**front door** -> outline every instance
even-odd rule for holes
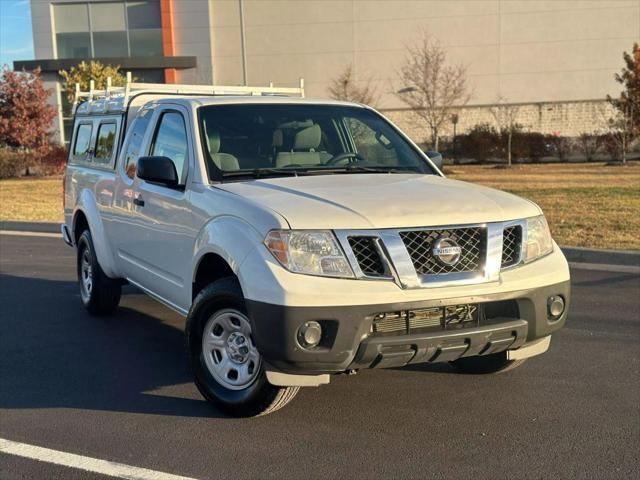
[[[138,156],[162,156],[170,158],[174,162],[179,178],[179,186],[172,188],[145,181],[127,171],[133,177],[129,192],[131,210],[128,223],[120,238],[118,252],[119,261],[129,278],[147,290],[181,309],[187,309],[191,280],[190,269],[197,229],[194,225],[194,217],[190,209],[188,184],[193,166],[193,139],[189,134],[189,117],[187,111],[179,106],[164,106],[156,111],[153,117],[150,136]]]

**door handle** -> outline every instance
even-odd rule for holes
[[[145,204],[144,199],[143,201],[142,197],[139,196],[133,199],[133,203],[138,206],[143,207]]]

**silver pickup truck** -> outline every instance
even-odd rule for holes
[[[123,283],[132,284],[186,318],[186,348],[197,386],[205,398],[232,415],[251,416],[269,413],[287,404],[302,387],[329,383],[330,375],[423,362],[452,362],[465,373],[493,373],[507,370],[548,349],[551,334],[564,326],[570,299],[569,270],[563,254],[552,239],[543,212],[534,203],[500,191],[445,178],[440,167],[383,116],[365,105],[304,98],[303,89],[126,84],[124,88],[79,92],[65,183],[63,236],[77,251],[77,271],[82,301],[92,315],[116,313]]]

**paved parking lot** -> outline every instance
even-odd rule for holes
[[[82,309],[74,279],[74,251],[55,238],[0,235],[0,438],[122,464],[196,478],[341,478],[406,477],[491,478],[639,478],[640,462],[640,275],[573,269],[573,305],[567,327],[553,338],[550,351],[512,372],[488,377],[461,375],[448,365],[418,366],[335,377],[329,386],[303,390],[287,408],[267,417],[239,420],[226,417],[205,402],[192,384],[183,353],[183,318],[133,290],[127,290],[116,318],[92,319]],[[33,478],[106,478],[79,470],[0,453],[0,477],[4,479]]]

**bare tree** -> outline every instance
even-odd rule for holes
[[[626,164],[628,152],[632,143],[637,135],[634,130],[633,121],[634,116],[633,109],[633,104],[627,102],[620,110],[616,111],[615,115],[608,120],[609,138],[616,144],[620,157],[621,163]]]
[[[398,77],[403,86],[396,94],[399,99],[405,103],[420,117],[427,123],[431,133],[431,142],[434,149],[438,150],[439,136],[443,125],[451,118],[451,114],[458,108],[465,105],[470,97],[467,86],[466,75],[466,67],[462,65],[448,65],[446,53],[440,43],[433,39],[424,32],[421,41],[415,46],[409,46],[405,63],[398,72]]]
[[[589,162],[593,161],[601,146],[600,137],[599,132],[582,132],[579,136],[576,144],[581,152],[584,156],[586,161]]]
[[[489,109],[499,129],[502,133],[506,133],[507,137],[507,164],[510,168],[512,164],[512,143],[513,133],[517,130],[518,126],[517,121],[520,109],[520,106],[515,104],[509,104],[505,97],[499,97],[494,106]]]
[[[634,105],[630,102],[615,105],[615,109],[607,108],[607,104],[600,105],[598,109],[600,116],[606,132],[606,138],[611,142],[614,160],[619,158],[622,164],[626,164],[626,157],[631,145],[634,140],[638,136],[637,131],[634,127],[634,113],[633,109]]]
[[[371,77],[364,78],[359,82],[356,81],[353,65],[349,63],[339,76],[331,81],[328,89],[330,97],[336,100],[348,101],[367,105],[375,107],[378,102],[380,96],[377,89],[372,85],[373,81]]]

